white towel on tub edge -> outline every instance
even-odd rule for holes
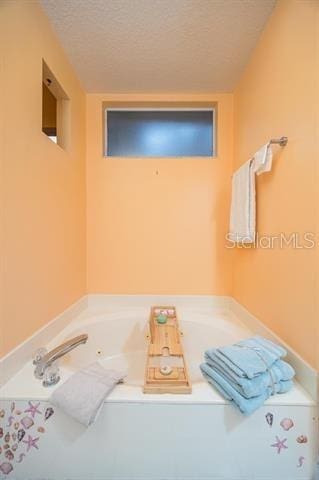
[[[50,400],[52,404],[59,408],[66,414],[75,420],[87,427],[95,421],[103,405],[105,399],[117,383],[121,382],[126,375],[122,372],[106,369],[100,364],[96,362],[77,372],[73,375],[52,393]]]

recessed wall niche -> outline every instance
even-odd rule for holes
[[[68,141],[69,119],[69,105],[70,101],[65,91],[43,59],[42,66],[42,132],[51,140],[62,148],[66,149]]]

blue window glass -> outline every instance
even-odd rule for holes
[[[107,110],[106,126],[107,156],[140,157],[163,157],[212,156],[214,143],[213,110]]]

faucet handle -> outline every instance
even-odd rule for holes
[[[58,383],[60,379],[58,366],[54,364],[47,366],[44,372],[43,380],[42,384],[45,388],[46,387],[54,385]]]
[[[49,351],[45,348],[43,347],[36,350],[33,355],[33,364],[36,365],[40,363],[42,359],[48,352]]]

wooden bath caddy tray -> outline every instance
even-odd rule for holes
[[[175,394],[180,393],[184,394],[191,393],[191,385],[186,365],[175,307],[171,306],[155,306],[151,308],[149,324],[149,333],[148,337],[150,341],[147,356],[144,387],[144,393],[171,393]]]

